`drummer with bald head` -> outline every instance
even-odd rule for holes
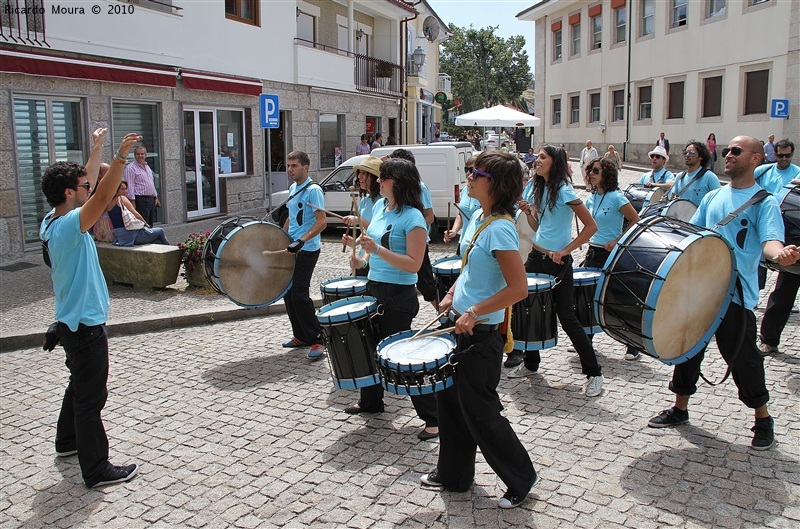
[[[290,187],[287,204],[289,215],[283,227],[288,233],[293,242],[287,247],[286,251],[296,255],[291,287],[284,297],[286,307],[293,333],[293,337],[282,345],[288,348],[311,346],[307,355],[310,360],[319,360],[324,354],[321,335],[321,329],[315,315],[315,308],[309,293],[311,277],[319,257],[321,244],[320,235],[327,225],[324,209],[324,197],[321,187],[308,176],[310,160],[307,154],[301,151],[292,151],[287,157],[287,172],[293,183]]]
[[[769,394],[766,387],[763,359],[756,344],[756,320],[753,310],[758,300],[758,285],[757,268],[762,252],[766,258],[788,267],[800,259],[800,252],[795,245],[783,246],[784,228],[777,200],[770,194],[756,203],[754,197],[762,188],[754,181],[754,171],[762,161],[763,153],[759,141],[749,136],[737,136],[722,150],[725,166],[725,174],[731,178],[730,185],[711,191],[705,195],[691,220],[692,224],[707,227],[719,233],[733,247],[738,277],[736,294],[715,334],[718,350],[729,367],[741,401],[754,411],[755,421],[751,446],[754,450],[767,450],[774,445],[774,422],[767,409]],[[669,388],[675,395],[675,405],[649,420],[648,426],[656,428],[675,426],[689,422],[688,403],[691,395],[696,392],[704,350],[685,362],[675,366]],[[725,217],[748,204],[733,221],[720,226]]]

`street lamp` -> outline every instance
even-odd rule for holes
[[[412,54],[412,59],[415,66],[418,69],[424,65],[426,55],[424,50],[419,45]]]

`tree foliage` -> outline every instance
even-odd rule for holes
[[[514,36],[504,39],[495,35],[496,27],[474,29],[471,25],[468,29],[449,24],[453,36],[444,43],[440,64],[440,71],[450,74],[452,81],[452,91],[455,100],[461,100],[461,114],[495,104],[518,101],[525,90],[532,82],[527,53],[523,48],[526,40],[523,36]]]

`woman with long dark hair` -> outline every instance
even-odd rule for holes
[[[533,205],[524,199],[517,204],[526,215],[529,224],[534,231],[533,247],[525,265],[527,272],[545,274],[556,277],[558,282],[554,292],[557,316],[562,328],[569,337],[579,356],[583,373],[587,378],[586,396],[591,397],[599,396],[602,392],[603,378],[601,369],[591,342],[585,333],[575,314],[573,299],[573,273],[571,252],[587,242],[597,232],[597,225],[590,212],[577,196],[572,186],[567,167],[567,161],[564,149],[553,145],[545,145],[541,149],[534,165],[535,171],[533,191]],[[509,373],[510,379],[528,376],[538,371],[540,360],[540,351],[525,351],[523,363]],[[572,238],[572,221],[573,213],[585,227],[576,236]]]
[[[391,159],[381,163],[379,177],[380,194],[385,198],[374,205],[370,225],[357,241],[368,255],[366,259],[351,255],[350,264],[352,269],[366,268],[369,263],[367,293],[377,299],[380,315],[372,319],[377,325],[379,340],[401,331],[409,330],[413,319],[420,309],[416,291],[417,273],[423,261],[427,235],[427,226],[422,211],[420,176],[414,164],[404,159]],[[418,434],[419,439],[427,440],[438,436],[438,423],[435,398],[433,394],[410,397],[419,417],[425,421],[425,429]],[[384,411],[383,395],[384,389],[380,384],[361,388],[361,397],[357,405],[344,409],[347,414],[379,413]],[[343,242],[349,245],[353,240],[345,235]]]
[[[491,150],[478,156],[473,169],[468,175],[468,195],[478,200],[482,206],[473,215],[464,231],[461,246],[464,263],[460,276],[440,304],[440,310],[450,312],[456,328],[458,373],[453,386],[436,393],[440,428],[440,450],[436,469],[420,478],[422,485],[456,491],[467,491],[474,480],[476,453],[478,446],[486,461],[508,488],[498,503],[499,508],[513,508],[522,503],[538,478],[529,456],[505,417],[501,415],[502,406],[497,391],[501,373],[504,340],[498,327],[503,321],[506,307],[527,297],[527,284],[524,267],[518,251],[519,242],[514,221],[515,203],[521,192],[522,174],[520,165],[513,155]]]

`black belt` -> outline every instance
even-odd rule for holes
[[[499,324],[476,324],[472,329],[472,333],[483,333],[495,331],[499,328]],[[458,314],[455,310],[451,310],[448,315],[448,319],[453,323],[462,315]]]

